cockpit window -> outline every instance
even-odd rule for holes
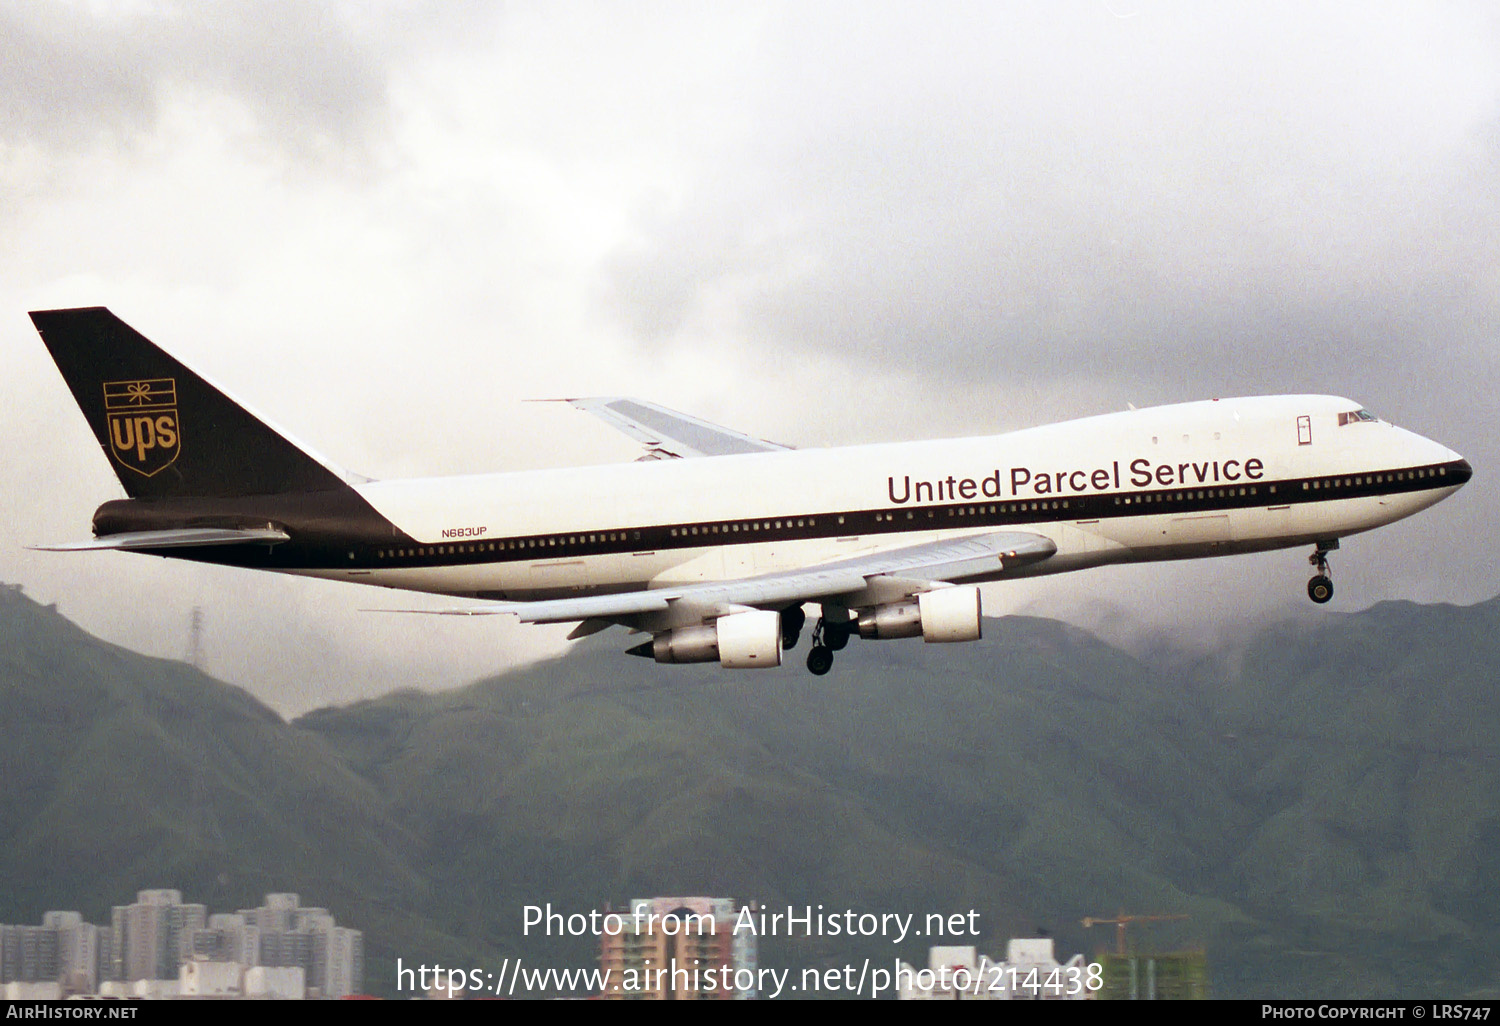
[[[1368,410],[1360,409],[1355,411],[1340,413],[1338,422],[1340,426],[1356,423],[1371,422],[1369,423],[1378,422],[1378,418]]]

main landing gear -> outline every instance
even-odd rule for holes
[[[1321,541],[1317,543],[1315,553],[1309,557],[1309,562],[1315,567],[1316,573],[1308,582],[1308,596],[1314,602],[1320,604],[1327,603],[1332,598],[1334,591],[1327,555],[1330,551],[1337,549],[1339,544],[1337,538],[1329,541]]]
[[[807,669],[815,675],[823,675],[829,672],[835,659],[833,653],[846,647],[855,627],[854,621],[830,621],[824,617],[820,617],[815,626],[812,635],[812,647],[807,658]]]
[[[830,671],[834,660],[833,653],[845,647],[856,627],[854,619],[830,620],[825,617],[819,617],[811,633],[811,648],[806,660],[809,671],[815,675],[824,675]],[[798,604],[781,610],[782,644],[783,650],[792,650],[796,645],[807,618],[802,606]]]

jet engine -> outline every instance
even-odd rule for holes
[[[681,663],[719,661],[725,668],[769,668],[781,665],[782,640],[781,617],[778,612],[750,610],[722,616],[713,623],[679,628],[657,634],[651,642],[630,650],[631,654],[650,655],[659,663]]]
[[[981,602],[978,588],[971,586],[942,588],[919,594],[912,599],[872,608],[858,616],[858,633],[862,639],[883,639],[921,636],[929,643],[972,641],[981,638]]]

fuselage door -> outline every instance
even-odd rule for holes
[[[1299,446],[1312,444],[1312,437],[1311,418],[1307,415],[1302,415],[1297,418],[1297,426],[1298,442]]]

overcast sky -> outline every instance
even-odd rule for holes
[[[207,667],[288,713],[406,685],[446,686],[560,649],[563,629],[360,612],[404,601],[389,592],[178,564],[139,555],[30,553],[25,544],[86,538],[95,505],[123,494],[25,315],[29,309],[103,304],[339,464],[380,477],[630,460],[634,445],[582,414],[527,398],[628,393],[799,446],[986,433],[1135,406],[1221,395],[1319,391],[1345,395],[1468,456],[1477,476],[1459,496],[1416,518],[1347,542],[1334,561],[1338,611],[1389,598],[1473,602],[1498,592],[1495,430],[1500,328],[1500,16],[1493,4],[835,3],[136,3],[12,4],[0,9],[0,330],[8,370],[0,413],[0,574],[109,640],[176,658],[187,651],[190,609],[202,606]],[[1107,570],[987,590],[986,607],[1073,618],[1118,638],[1146,630],[1201,644],[1285,615],[1311,616],[1303,552]]]

